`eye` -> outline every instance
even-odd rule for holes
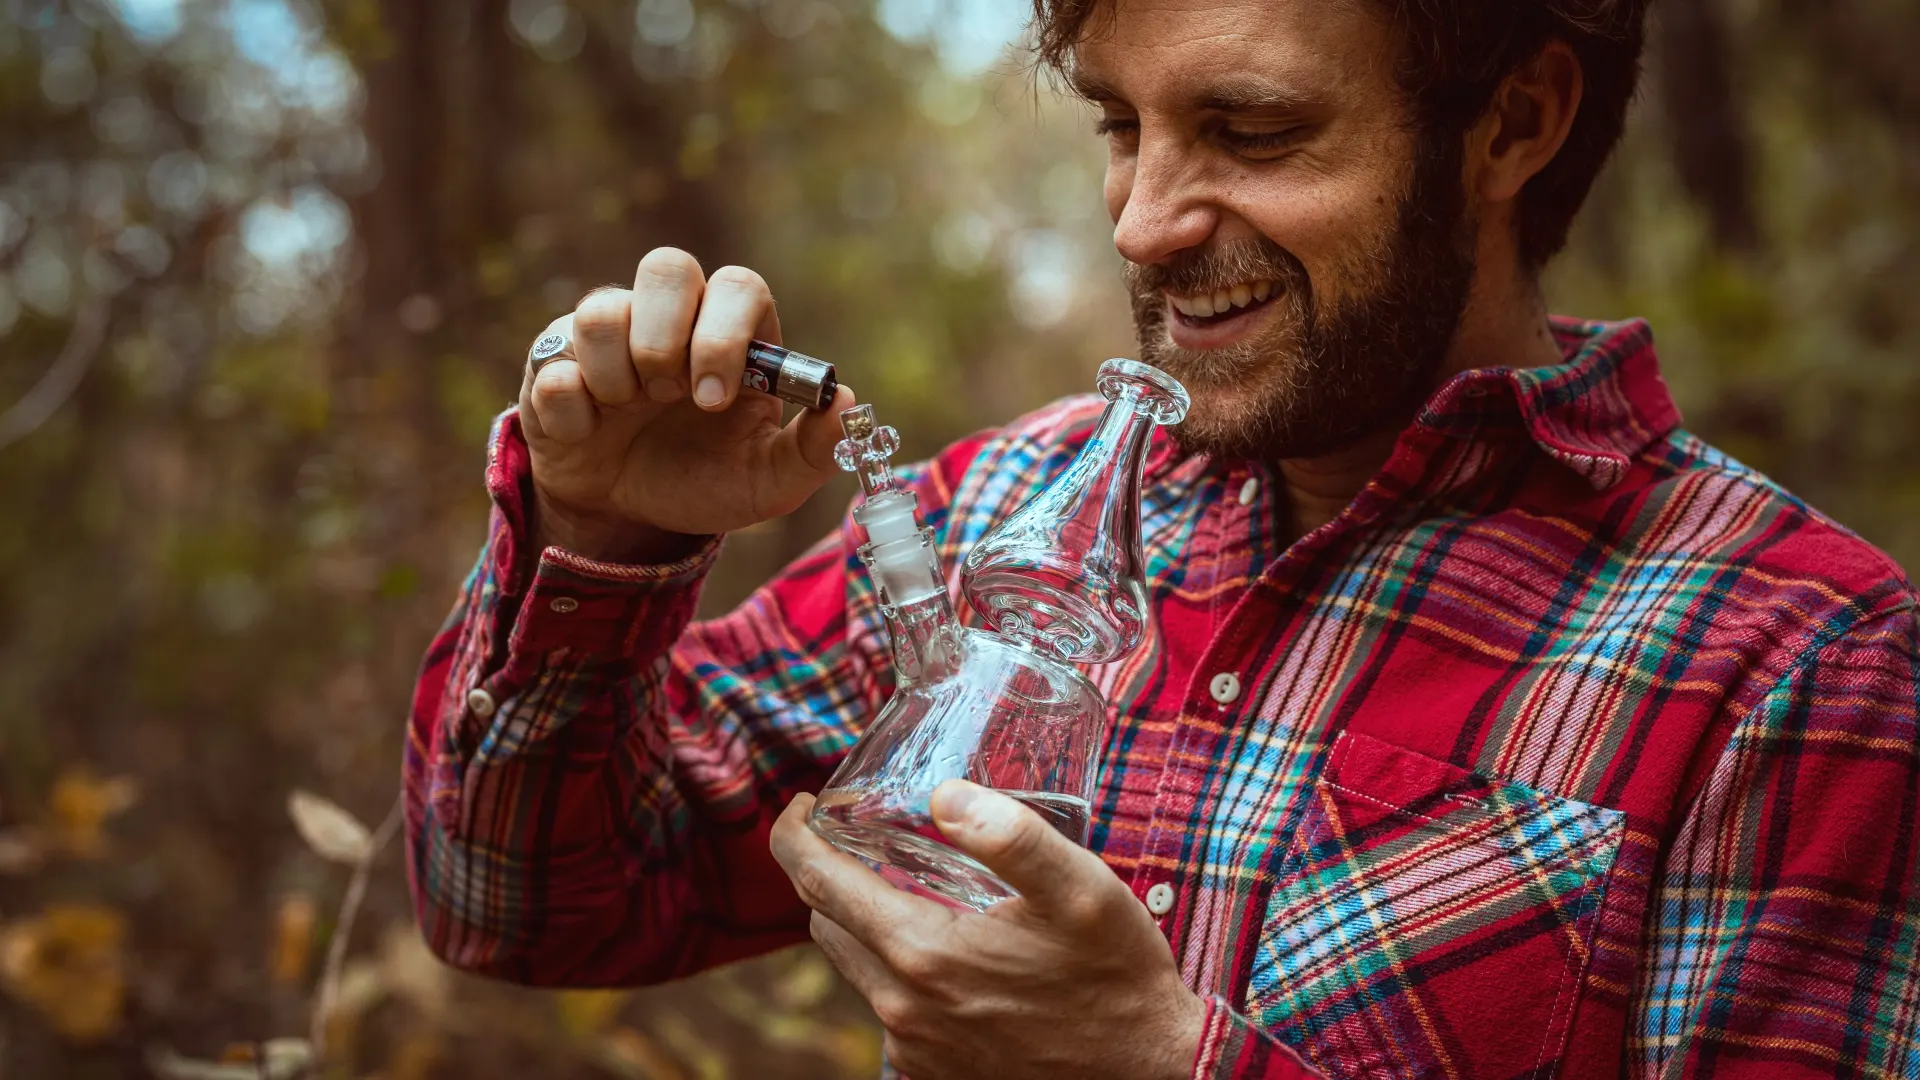
[[[1099,136],[1126,140],[1137,136],[1139,129],[1139,121],[1133,118],[1108,116],[1102,118],[1094,124],[1094,133]]]
[[[1299,141],[1305,132],[1305,126],[1296,124],[1274,129],[1246,130],[1223,126],[1216,131],[1216,138],[1234,152],[1251,156],[1260,156],[1283,150]]]

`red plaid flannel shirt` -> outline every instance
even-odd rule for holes
[[[1162,439],[1149,460],[1143,516],[1155,631],[1137,655],[1092,673],[1113,706],[1090,845],[1139,896],[1164,882],[1176,903],[1159,921],[1189,985],[1210,1002],[1196,1077],[1920,1077],[1920,753],[1916,753],[1916,597],[1898,566],[1853,535],[1678,427],[1644,324],[1555,323],[1567,362],[1548,369],[1467,371],[1436,392],[1376,477],[1335,521],[1288,545],[1278,478],[1263,464],[1183,455]],[[537,985],[603,985],[666,980],[805,939],[808,916],[766,849],[770,824],[795,793],[817,790],[890,689],[884,628],[846,525],[724,618],[690,621],[715,545],[674,566],[613,566],[527,545],[528,454],[511,411],[499,421],[488,458],[492,535],[418,681],[405,765],[412,882],[426,939],[454,965]],[[1065,464],[1085,437],[1100,402],[1074,398],[957,445],[911,475],[947,565]]]

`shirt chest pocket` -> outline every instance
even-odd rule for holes
[[[1247,993],[1247,1013],[1330,1075],[1346,1078],[1477,1077],[1546,1077],[1555,1075],[1593,947],[1601,908],[1624,831],[1625,814],[1485,777],[1360,734],[1338,739],[1276,870],[1274,890],[1265,909]]]

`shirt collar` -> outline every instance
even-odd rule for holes
[[[1597,491],[1611,487],[1624,477],[1634,456],[1679,426],[1680,414],[1660,373],[1649,326],[1642,318],[1611,323],[1552,316],[1549,325],[1565,359],[1561,364],[1534,368],[1489,367],[1469,370],[1452,378],[1431,396],[1388,466],[1389,473],[1403,465],[1412,476],[1426,471],[1425,461],[1436,447],[1410,453],[1408,436],[1421,431],[1473,440],[1491,420],[1519,421],[1538,448],[1584,477]],[[1194,467],[1196,477],[1209,467],[1209,458],[1182,453],[1163,429],[1156,429],[1146,474],[1163,479],[1182,464]],[[1463,482],[1480,470],[1476,467],[1450,471],[1449,483]]]
[[[1581,475],[1598,491],[1609,488],[1623,479],[1634,457],[1678,426],[1681,418],[1661,375],[1649,325],[1642,319],[1605,322],[1552,317],[1550,327],[1565,359],[1561,364],[1534,368],[1484,368],[1462,373],[1437,392],[1424,409],[1419,424],[1443,430],[1459,428],[1464,420],[1477,427],[1491,409],[1518,414],[1530,438],[1542,451]]]

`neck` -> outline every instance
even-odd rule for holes
[[[1482,266],[1497,272],[1477,274],[1451,346],[1432,390],[1463,371],[1484,367],[1535,367],[1561,363],[1563,358],[1551,333],[1544,299],[1533,276],[1517,272],[1509,256],[1500,266],[1487,266],[1488,251],[1481,250]],[[1396,428],[1380,431],[1338,452],[1308,459],[1283,459],[1278,465],[1289,499],[1291,539],[1297,539],[1336,518],[1386,463],[1401,432]]]

